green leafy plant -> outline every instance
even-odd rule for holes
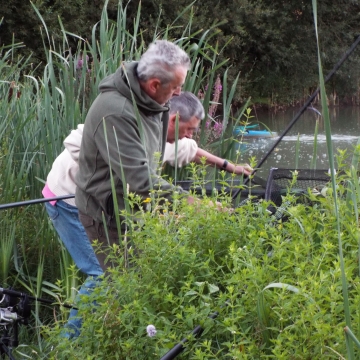
[[[148,211],[138,211],[139,219],[131,234],[131,247],[126,253],[122,244],[111,249],[113,267],[110,275],[90,297],[83,297],[79,305],[84,322],[80,338],[70,342],[59,335],[69,310],[56,307],[50,311],[36,304],[30,324],[32,329],[21,328],[21,346],[14,351],[18,358],[86,359],[144,359],[159,358],[184,338],[188,339],[182,358],[191,359],[317,359],[357,358],[359,283],[359,182],[358,175],[359,149],[357,145],[350,170],[345,167],[343,159],[351,154],[338,153],[338,173],[331,165],[331,183],[317,196],[309,192],[302,202],[292,194],[284,195],[287,221],[278,221],[268,213],[269,203],[262,200],[250,201],[232,211],[219,211],[209,202],[220,201],[226,209],[235,206],[224,190],[235,178],[222,172],[212,175],[204,164],[190,166],[188,175],[200,189],[202,200],[197,206],[187,206],[177,194],[172,204],[158,202],[155,189],[149,198]],[[34,76],[32,65],[25,59],[16,57],[16,43],[7,49],[0,61],[2,73],[0,111],[2,118],[0,125],[0,193],[1,203],[38,198],[53,160],[62,148],[62,140],[76,124],[83,121],[88,107],[96,95],[99,81],[118,67],[122,61],[137,59],[144,49],[143,30],[139,28],[140,6],[134,21],[133,35],[127,29],[127,6],[118,8],[118,19],[116,23],[109,20],[105,7],[99,23],[95,25],[89,41],[69,32],[60,24],[63,41],[59,45],[48,35],[41,13],[35,10],[45,28],[44,51],[47,62],[42,77]],[[57,305],[74,299],[79,279],[68,255],[59,242],[40,204],[6,212],[0,219],[2,241],[0,247],[1,278],[4,284],[19,287],[34,296],[50,296]],[[191,30],[193,9],[190,4],[180,14],[189,16],[189,24],[183,28],[179,42],[192,56],[192,69],[186,81],[185,89],[193,92],[204,91],[203,102],[206,112],[217,103],[224,129],[214,144],[224,156],[230,154],[234,140],[226,131],[251,116],[248,101],[234,116],[232,106],[238,78],[230,85],[227,69],[221,79],[223,99],[213,101],[212,92],[220,69],[228,64],[218,56],[223,49],[213,43],[218,30],[215,25],[201,33]],[[329,155],[329,159],[333,159],[329,121],[320,66],[319,70]],[[128,215],[131,226],[131,207],[142,210],[145,206],[135,194],[128,194],[128,208],[123,215]],[[180,30],[174,24],[164,29],[158,28],[153,36],[171,37]],[[207,199],[205,185],[214,184],[217,179],[221,186]],[[188,334],[199,324],[203,329],[202,337],[196,338]],[[70,40],[75,38],[80,43],[75,53],[68,52]],[[203,128],[199,135],[200,147],[206,143],[207,134]],[[146,331],[148,325],[153,325],[157,332],[151,338]],[[312,155],[315,160],[316,144]]]

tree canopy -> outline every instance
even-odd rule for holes
[[[217,34],[213,38],[213,47],[217,46],[223,57],[230,60],[226,65],[231,65],[230,75],[234,77],[240,72],[240,80],[236,100],[242,102],[244,98],[251,96],[254,102],[272,105],[292,105],[302,101],[317,87],[317,68],[316,45],[311,1],[285,0],[281,1],[261,0],[209,0],[205,1],[175,0],[143,0],[141,4],[141,14],[140,25],[144,41],[149,42],[160,28],[165,29],[171,27],[176,18],[176,25],[171,30],[171,34],[175,37],[182,33],[189,20],[189,12],[183,13],[184,8],[193,4],[193,29],[204,30],[217,23]],[[323,0],[318,3],[318,20],[324,71],[328,72],[345,52],[360,33],[360,8],[358,0],[340,0],[335,3],[331,0]],[[67,31],[86,38],[90,38],[93,25],[98,22],[105,0],[37,0],[32,3],[38,10],[55,42],[61,38],[60,20]],[[3,21],[0,27],[0,45],[8,45],[14,42],[22,42],[27,46],[23,51],[32,52],[36,62],[43,61],[41,57],[43,24],[29,1],[13,0],[2,4]],[[330,92],[343,102],[359,102],[360,94],[360,50],[358,50],[338,72],[329,85]],[[116,6],[127,6],[129,28],[133,27],[133,21],[138,11],[139,1],[121,2],[109,0],[107,4],[109,18],[116,21]]]

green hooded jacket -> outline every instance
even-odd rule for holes
[[[149,97],[141,88],[136,74],[137,62],[131,62],[123,65],[113,74],[102,80],[99,86],[100,93],[95,100],[89,110],[85,122],[79,158],[79,170],[76,177],[77,186],[75,199],[76,205],[80,211],[97,221],[102,222],[104,213],[107,224],[112,227],[116,227],[110,174],[111,169],[115,185],[116,194],[119,210],[125,209],[124,194],[127,190],[140,195],[143,199],[148,198],[151,189],[160,190],[164,198],[170,198],[174,187],[156,174],[159,167],[159,154],[157,161],[154,154],[159,153],[163,154],[166,142],[169,113],[169,105],[162,106]],[[181,193],[181,188],[176,188]]]

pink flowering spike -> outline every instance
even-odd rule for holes
[[[223,130],[223,125],[222,123],[218,123],[218,128],[217,126],[216,133],[219,138]]]
[[[223,124],[220,122],[215,122],[213,129],[216,136],[216,137],[220,137],[221,134],[223,130]]]
[[[214,91],[212,101],[212,103],[209,108],[208,113],[210,117],[214,117],[215,116],[218,105],[220,99],[220,95],[222,90],[222,86],[220,76],[218,75],[215,82],[214,87]]]
[[[214,87],[214,93],[213,102],[218,103],[220,98],[220,95],[222,90],[222,86],[220,76],[218,75],[215,82]]]
[[[78,70],[82,68],[83,66],[83,62],[82,58],[79,58],[77,62],[76,69]]]

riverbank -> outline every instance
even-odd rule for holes
[[[256,99],[250,103],[252,107],[253,107],[254,111],[269,111],[274,112],[285,111],[292,108],[298,108],[304,105],[305,103],[312,94],[309,94],[308,97],[305,97],[299,100],[295,100],[289,103],[284,103],[284,104],[272,102],[270,98],[268,99]],[[346,96],[342,98],[332,95],[328,96],[327,103],[329,107],[341,107],[356,106],[360,106],[360,91],[357,95],[351,96]],[[321,106],[321,100],[319,96],[317,96],[312,103],[313,106]]]

